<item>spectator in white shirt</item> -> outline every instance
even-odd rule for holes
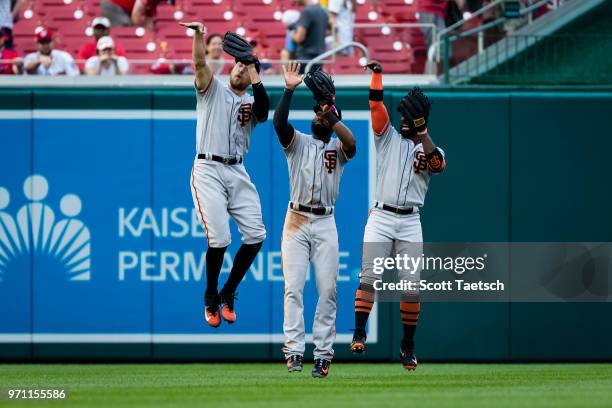
[[[36,36],[38,51],[27,55],[24,60],[25,73],[29,75],[36,75],[53,76],[62,75],[75,76],[79,75],[79,70],[72,56],[67,52],[54,49],[52,33],[49,29],[41,29]]]
[[[125,57],[117,55],[112,37],[104,36],[99,39],[97,43],[97,56],[90,57],[85,64],[85,71],[87,75],[94,76],[109,76],[126,75],[129,70],[129,65],[128,61]]]
[[[356,1],[354,0],[329,0],[328,7],[330,23],[335,31],[334,34],[334,38],[335,42],[334,47],[338,46],[342,46],[353,41],[353,35],[355,19]],[[340,53],[347,55],[352,55],[352,48],[347,48]]]

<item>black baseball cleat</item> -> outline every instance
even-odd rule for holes
[[[286,359],[286,361],[288,372],[301,372],[303,369],[303,359],[301,355],[291,355],[290,357]]]
[[[403,344],[400,349],[400,359],[404,369],[412,371],[416,369],[418,363],[414,353],[414,344]]]
[[[364,331],[356,329],[353,336],[352,342],[350,348],[351,352],[357,354],[361,354],[365,352],[366,348],[366,335]]]
[[[331,362],[331,361],[323,359],[315,359],[314,364],[314,366],[312,370],[312,377],[317,378],[324,378],[328,375]]]

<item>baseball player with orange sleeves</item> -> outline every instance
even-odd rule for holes
[[[430,105],[428,98],[416,86],[401,101],[397,109],[401,113],[400,132],[391,126],[388,113],[383,102],[382,67],[380,63],[373,61],[366,66],[372,70],[369,100],[377,159],[377,185],[375,195],[375,204],[370,213],[364,232],[364,247],[360,284],[355,297],[355,330],[351,348],[354,353],[362,353],[366,347],[366,324],[375,299],[374,282],[381,277],[373,272],[374,257],[388,257],[396,254],[414,256],[421,256],[423,239],[419,211],[423,204],[431,177],[445,169],[444,152],[433,143],[427,128]],[[400,351],[401,361],[405,369],[414,370],[418,364],[414,352],[414,338],[420,311],[419,291],[407,291],[401,294],[400,310],[403,333]],[[420,271],[399,270],[400,280],[419,282]]]
[[[335,339],[336,309],[336,284],[339,267],[339,249],[338,236],[334,216],[334,205],[339,192],[339,186],[344,167],[357,151],[353,134],[341,121],[341,113],[333,106],[335,91],[331,77],[319,70],[307,74],[303,81],[312,91],[317,103],[315,110],[316,114],[311,124],[312,136],[295,130],[288,122],[289,108],[293,91],[302,81],[299,64],[292,62],[283,68],[285,88],[274,115],[274,127],[287,159],[290,182],[290,201],[285,220],[281,244],[284,284],[284,321],[283,328],[285,336],[283,351],[289,372],[298,372],[303,370],[302,360],[305,349],[305,335],[303,294],[309,263],[313,263],[318,297],[312,331],[314,346],[314,365],[311,376],[322,379],[328,375],[331,361],[334,356],[333,344]],[[333,132],[338,138],[331,138]]]
[[[268,120],[269,100],[265,89],[259,77],[259,62],[252,52],[252,48],[248,42],[234,33],[227,32],[224,39],[224,50],[235,58],[236,63],[230,73],[229,86],[224,86],[213,74],[205,59],[204,38],[207,30],[201,22],[179,24],[194,30],[193,47],[193,61],[195,68],[195,83],[197,99],[196,158],[192,169],[191,185],[193,201],[208,240],[206,263],[205,319],[210,326],[217,327],[221,324],[221,316],[227,323],[234,323],[237,318],[234,308],[235,291],[255,258],[266,236],[259,196],[243,164],[243,157],[247,152],[251,133],[257,124]],[[231,241],[229,222],[230,215],[234,219],[242,236],[242,245],[236,254],[229,277],[221,291],[217,290],[218,280],[226,249]],[[252,86],[253,96],[247,93],[248,86]]]

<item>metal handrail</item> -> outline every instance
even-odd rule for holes
[[[435,42],[429,47],[427,56],[430,63],[434,60],[434,52],[435,54],[435,61],[440,63],[440,49],[441,37],[461,26],[470,19],[483,13],[493,7],[505,2],[505,0],[496,0],[473,13],[468,19],[463,19],[439,32]],[[482,32],[488,29],[501,24],[507,20],[507,18],[502,16],[493,21],[452,37],[452,41],[466,36]],[[541,0],[521,9],[519,12],[521,16],[523,16],[540,7],[551,2],[555,7],[559,7],[563,2],[562,0]]]
[[[470,15],[471,16],[467,19],[464,18],[450,26],[442,30],[434,37],[435,41],[429,46],[427,55],[430,62],[434,60],[434,52],[435,54],[435,61],[438,62],[440,61],[440,45],[441,37],[465,24],[468,20],[480,15],[492,8],[506,1],[504,0],[495,0]]]
[[[319,63],[329,56],[334,55],[343,50],[348,48],[353,47],[357,48],[361,50],[366,60],[369,60],[369,52],[367,48],[361,43],[354,41],[343,45],[327,51],[321,54],[309,61],[305,68],[305,73],[308,73],[311,69],[313,65]]]

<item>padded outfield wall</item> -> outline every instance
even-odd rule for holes
[[[256,360],[281,359],[283,282],[280,266],[280,238],[288,197],[287,165],[270,121],[257,127],[245,163],[260,193],[268,237],[257,260],[239,290],[239,323],[213,331],[202,322],[205,240],[194,213],[189,184],[195,143],[194,94],[186,89],[0,89],[0,189],[0,217],[7,232],[14,223],[13,239],[3,246],[6,255],[0,267],[0,360],[106,359],[171,360]],[[433,180],[421,215],[426,242],[513,242],[612,241],[612,197],[608,156],[612,148],[612,92],[602,91],[509,91],[502,89],[461,90],[437,88],[429,90],[433,103],[430,129],[435,141],[446,150],[448,167],[444,175]],[[433,361],[612,360],[612,305],[608,303],[428,303],[423,306],[417,337],[419,359]],[[341,250],[336,351],[339,359],[351,359],[347,350],[353,324],[352,298],[357,284],[362,236],[375,181],[367,96],[363,89],[345,88],[337,96],[345,118],[357,137],[358,153],[344,173],[336,213]],[[401,335],[397,305],[379,304],[369,329],[369,360],[396,359]],[[308,131],[312,112],[310,95],[297,91],[290,120],[300,129]],[[307,328],[311,325],[316,294],[313,279],[308,280],[305,300]],[[399,119],[394,108],[402,94],[400,90],[388,90],[384,98],[395,124]],[[233,255],[241,243],[235,227],[229,253]],[[282,90],[271,89],[273,107]],[[227,262],[221,280],[232,266]]]

